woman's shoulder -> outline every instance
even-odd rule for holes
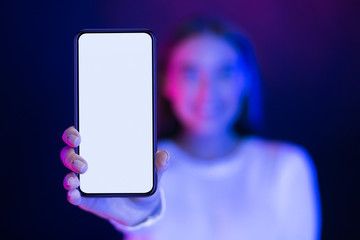
[[[262,157],[265,161],[269,161],[276,165],[278,169],[287,172],[302,172],[304,173],[309,172],[313,172],[315,167],[312,159],[310,155],[306,149],[302,146],[298,144],[288,141],[283,141],[274,139],[270,139],[257,136],[253,136],[248,140],[251,141],[250,147],[254,152],[258,152]]]
[[[256,148],[265,152],[268,154],[303,154],[307,153],[306,149],[302,146],[293,142],[280,140],[267,138],[259,136],[253,135],[252,135],[247,138],[250,143]]]

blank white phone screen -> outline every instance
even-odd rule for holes
[[[88,163],[88,171],[80,176],[80,190],[86,193],[104,194],[119,193],[148,193],[154,187],[153,156],[153,73],[153,40],[150,34],[143,32],[131,32],[129,33],[83,33],[78,38],[78,127],[81,137],[81,143],[79,147],[79,153]]]

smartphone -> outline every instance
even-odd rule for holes
[[[155,171],[156,133],[156,105],[155,101],[156,91],[155,64],[155,38],[151,30],[141,29],[90,30],[86,29],[79,32],[75,37],[75,125],[81,136],[80,146],[75,150],[89,163],[87,172],[78,176],[80,180],[79,190],[82,196],[91,197],[132,197],[149,196],[155,192],[157,181]]]

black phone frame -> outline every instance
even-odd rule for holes
[[[79,50],[79,39],[82,34],[91,33],[145,33],[151,36],[152,42],[152,108],[153,144],[153,185],[152,189],[148,192],[144,193],[87,193],[81,190],[80,186],[77,188],[83,197],[145,197],[153,195],[156,191],[158,182],[157,174],[155,166],[155,156],[157,149],[157,116],[156,112],[157,108],[156,101],[157,92],[156,69],[156,39],[152,31],[148,29],[144,28],[132,28],[126,29],[122,28],[120,29],[85,29],[81,30],[75,35],[74,42],[74,109],[74,123],[76,129],[79,130],[79,68],[78,60]],[[74,149],[78,155],[80,146]],[[76,172],[76,174],[80,182],[80,174]]]

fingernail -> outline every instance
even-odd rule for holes
[[[70,202],[71,203],[74,205],[78,205],[80,204],[82,199],[81,200],[81,196],[78,190],[77,189],[73,189],[73,190],[68,191],[67,198]]]
[[[68,179],[68,186],[72,186],[75,185],[75,181],[77,181],[72,177]]]
[[[84,173],[85,172],[87,168],[86,164],[81,161],[76,159],[77,160],[74,160],[72,164],[74,169],[80,172],[80,173]]]
[[[79,145],[79,137],[76,136],[72,134],[70,135],[69,135],[67,139],[69,143],[73,144],[75,146]]]

